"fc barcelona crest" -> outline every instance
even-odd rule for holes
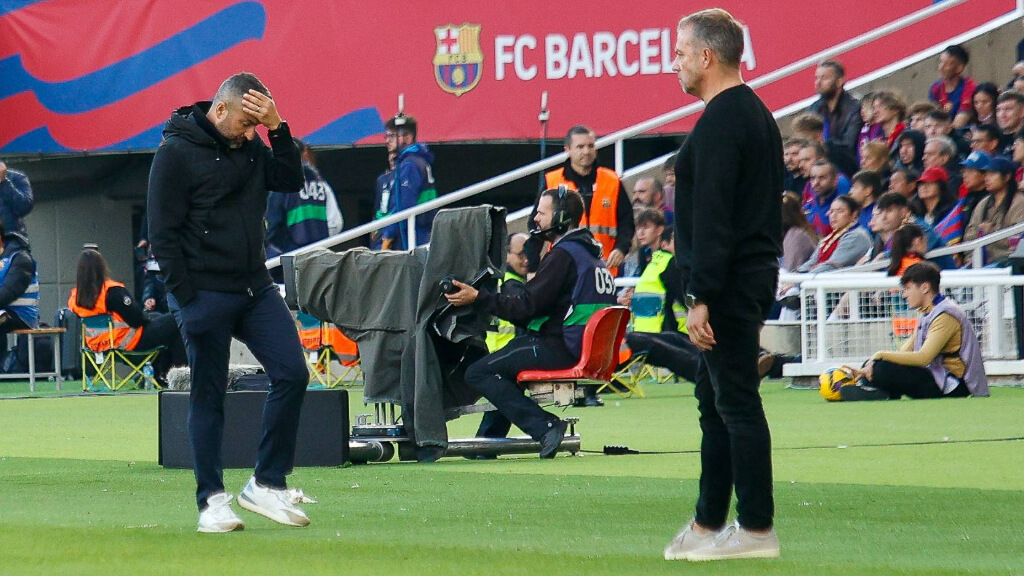
[[[479,41],[481,25],[463,24],[459,26],[449,24],[434,28],[436,43],[436,51],[433,61],[436,82],[444,91],[460,96],[476,87],[482,74],[482,65],[484,58]]]

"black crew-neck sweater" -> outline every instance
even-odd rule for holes
[[[735,283],[744,281],[744,274],[777,268],[781,249],[781,200],[784,172],[782,144],[778,126],[770,111],[748,86],[742,84],[719,93],[712,99],[679,151],[676,162],[676,195],[675,199],[677,260],[688,292],[704,302],[712,303]]]

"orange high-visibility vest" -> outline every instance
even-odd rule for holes
[[[588,228],[596,239],[603,247],[602,258],[607,258],[615,247],[617,232],[617,204],[619,196],[620,182],[615,172],[606,168],[598,166],[590,208],[586,210],[580,223],[580,227]],[[578,191],[576,184],[564,177],[565,168],[560,168],[549,172],[545,176],[547,189],[554,189],[563,184],[570,189]]]
[[[115,312],[107,310],[106,303],[107,292],[112,287],[124,287],[123,283],[106,279],[93,307],[89,309],[79,306],[77,302],[77,288],[72,289],[68,302],[68,307],[77,315],[82,318],[107,314],[111,315],[113,327],[113,334],[112,339],[108,330],[83,327],[86,345],[91,351],[101,352],[113,348],[128,350],[134,350],[142,336],[142,327],[136,328],[129,326],[120,315]]]
[[[318,322],[314,325],[299,325],[298,330],[300,341],[304,349],[311,351],[317,351],[324,347],[330,347],[338,357],[341,364],[347,366],[354,364],[358,359],[358,348],[355,342],[348,338],[334,325]]]

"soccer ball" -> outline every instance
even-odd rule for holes
[[[840,367],[827,370],[819,376],[819,394],[828,401],[841,401],[840,390],[842,387],[855,384],[855,379],[851,370],[846,367]]]

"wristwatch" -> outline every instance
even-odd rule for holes
[[[684,297],[684,304],[688,309],[692,309],[698,305],[704,302],[696,296],[690,293],[686,293]]]

